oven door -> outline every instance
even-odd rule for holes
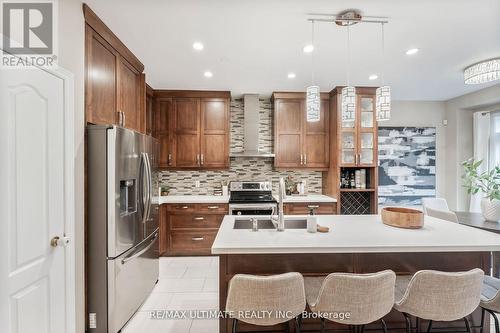
[[[271,203],[265,203],[261,204],[229,204],[229,215],[240,215],[244,216],[253,215],[277,215],[277,204]]]

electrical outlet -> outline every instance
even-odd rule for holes
[[[96,329],[97,327],[96,317],[96,313],[89,313],[89,328],[92,329]]]
[[[195,186],[196,188],[200,188],[201,185],[199,180],[198,180],[196,181],[195,182]]]

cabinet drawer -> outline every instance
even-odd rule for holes
[[[198,204],[197,211],[201,212],[216,213],[227,213],[228,211],[228,205],[226,204]]]
[[[169,216],[170,224],[170,229],[179,229],[198,228],[202,229],[211,228],[219,228],[220,225],[224,216],[223,215],[205,214],[184,214],[180,215],[173,215]]]
[[[168,204],[167,207],[167,211],[170,212],[194,212],[195,210],[195,204]]]
[[[292,204],[285,204],[285,213],[293,215],[308,215],[310,207],[314,207],[315,214],[321,215],[336,214],[335,210],[336,204],[334,203],[294,203]]]
[[[198,232],[190,231],[180,231],[176,232],[172,232],[170,236],[170,244],[172,252],[184,252],[197,251],[206,249],[210,249],[216,236],[216,231],[202,231]]]

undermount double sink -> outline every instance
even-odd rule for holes
[[[285,229],[307,229],[307,220],[303,218],[285,218]],[[233,229],[253,229],[253,222],[251,218],[235,218]],[[274,225],[272,220],[268,218],[257,218],[257,223],[258,229],[276,229],[275,225]]]

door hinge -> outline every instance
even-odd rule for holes
[[[91,329],[95,329],[97,328],[96,313],[89,313],[89,328]]]

